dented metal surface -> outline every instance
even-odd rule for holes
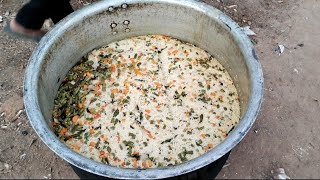
[[[78,167],[92,173],[103,176],[122,179],[156,179],[176,176],[199,169],[218,159],[237,145],[248,131],[257,117],[262,102],[263,92],[263,79],[262,70],[253,46],[248,38],[240,29],[238,25],[220,11],[202,2],[190,0],[120,0],[118,1],[102,1],[84,8],[70,15],[54,27],[41,41],[34,51],[27,69],[24,82],[24,101],[29,119],[33,127],[39,136],[48,147],[65,160]],[[77,63],[83,55],[95,48],[109,43],[129,37],[148,34],[165,34],[194,44],[207,51],[218,58],[222,64],[226,67],[233,78],[238,89],[241,101],[242,119],[236,128],[229,134],[228,138],[212,150],[197,158],[182,164],[174,166],[145,170],[125,169],[118,168],[99,163],[84,157],[70,149],[56,137],[51,129],[51,113],[54,99],[62,79],[73,65]]]

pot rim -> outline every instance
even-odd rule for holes
[[[203,2],[191,0],[119,0],[117,1],[101,1],[76,11],[68,16],[60,22],[49,32],[44,36],[34,51],[30,59],[26,72],[24,80],[24,102],[27,114],[33,128],[44,143],[53,151],[62,158],[71,164],[79,168],[98,175],[112,178],[125,179],[153,179],[166,178],[176,176],[197,170],[215,161],[224,155],[232,149],[242,140],[253,124],[258,115],[263,99],[263,76],[262,69],[253,46],[249,38],[245,35],[237,24],[222,12],[211,6]],[[245,59],[250,76],[251,92],[248,103],[247,110],[234,130],[230,133],[226,139],[210,151],[194,159],[178,165],[166,167],[150,169],[127,169],[119,168],[103,164],[82,156],[69,148],[59,140],[49,127],[44,117],[41,112],[38,95],[38,82],[44,57],[56,40],[71,26],[76,23],[81,22],[82,18],[102,11],[111,6],[117,7],[124,3],[129,4],[146,3],[169,3],[187,7],[201,12],[214,19],[226,28],[230,29],[230,33],[238,44]]]

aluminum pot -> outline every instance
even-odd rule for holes
[[[236,23],[220,11],[200,1],[186,0],[106,0],[85,7],[73,13],[59,23],[42,39],[33,53],[25,75],[24,84],[24,101],[28,117],[35,131],[45,144],[58,155],[71,164],[88,172],[107,177],[123,179],[154,179],[172,177],[194,171],[211,163],[218,159],[237,145],[249,130],[257,116],[262,102],[263,92],[263,76],[261,67],[252,44],[248,37],[244,34]],[[81,57],[93,49],[115,41],[121,40],[129,37],[148,34],[162,34],[171,36],[196,45],[214,55],[228,71],[235,83],[240,97],[241,113],[241,121],[223,142],[202,156],[178,165],[167,167],[143,170],[137,169],[126,169],[109,166],[89,159],[73,151],[57,138],[51,126],[52,112],[54,102],[59,86],[70,68],[79,61]]]

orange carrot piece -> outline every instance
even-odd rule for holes
[[[135,151],[131,154],[135,155],[139,155],[139,152],[137,151]]]
[[[147,109],[144,111],[149,114],[150,112],[151,114],[151,110]]]
[[[224,131],[220,129],[217,130],[224,134],[226,134],[226,131]]]
[[[115,93],[119,93],[119,92],[118,88],[114,88],[113,90],[112,88],[112,93],[117,94]]]
[[[94,129],[90,129],[90,134],[94,134]]]
[[[133,167],[136,168],[138,168],[138,162],[136,161],[133,162]]]
[[[215,91],[214,93],[213,91],[210,95],[215,97],[216,95]]]
[[[111,64],[111,71],[113,74],[116,70],[115,64]]]
[[[146,162],[149,168],[153,166],[153,165],[152,161],[148,159],[147,161],[146,159]]]
[[[98,85],[95,86],[95,91],[99,91],[100,90],[100,86]]]
[[[83,107],[83,103],[78,103],[78,108],[82,109]]]
[[[162,84],[158,83],[159,82],[154,82],[154,83],[158,89],[162,87]]]
[[[142,167],[144,168],[148,167],[147,166],[145,161],[142,161]]]
[[[74,150],[79,151],[80,151],[80,146],[77,144],[73,144],[72,146]]]
[[[105,152],[104,151],[100,151],[100,156],[98,157],[103,158],[105,157]]]
[[[136,168],[138,167],[138,163],[136,159],[134,158],[131,159],[131,160],[133,163],[133,167]]]
[[[215,123],[211,123],[213,127],[216,127],[218,125]]]
[[[94,142],[90,142],[89,146],[92,147],[93,147],[97,144]]]
[[[139,69],[135,69],[135,74],[139,76],[143,75],[143,74]]]
[[[126,95],[127,95],[129,91],[128,88],[124,88],[123,90],[123,94]]]
[[[146,129],[143,129],[147,134],[148,137],[152,139],[155,139],[152,135],[150,131]]]
[[[86,76],[90,77],[91,75],[91,73],[90,72],[86,72]]]
[[[79,118],[79,117],[80,116],[76,115],[72,117],[72,122],[75,123],[76,123]]]
[[[94,119],[97,119],[101,117],[101,114],[95,114],[94,117]]]
[[[67,128],[62,128],[59,133],[60,135],[64,135],[68,130]]]
[[[178,50],[175,50],[171,53],[175,55],[178,53]]]
[[[152,139],[155,139],[152,135],[151,133],[147,133],[148,137]]]
[[[156,60],[152,60],[152,64],[157,64],[157,61]]]

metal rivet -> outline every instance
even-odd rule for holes
[[[115,35],[117,34],[117,31],[113,31],[112,34]]]
[[[125,25],[129,25],[130,23],[130,21],[128,20],[126,20],[122,23]]]
[[[110,6],[108,9],[108,11],[112,12],[114,10],[113,6]]]
[[[111,23],[110,27],[111,25],[111,28],[114,28],[118,25],[115,23]]]
[[[128,5],[124,3],[124,4],[121,5],[122,8],[125,9],[129,6]]]
[[[126,27],[125,32],[130,32],[130,30],[131,29],[127,28]]]

